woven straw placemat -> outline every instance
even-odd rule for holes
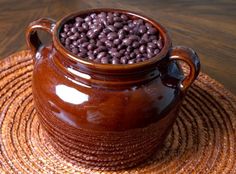
[[[224,89],[223,86],[204,74],[200,74],[198,78],[189,90],[181,108],[181,111],[174,125],[172,130],[160,151],[155,153],[150,159],[141,165],[129,170],[113,172],[94,170],[88,168],[84,168],[78,164],[57,153],[51,144],[46,133],[44,132],[39,124],[33,103],[31,84],[31,76],[33,67],[32,62],[32,54],[28,51],[21,51],[10,56],[0,62],[0,173],[97,173],[112,174],[129,173],[168,173],[166,174],[175,173],[236,173],[236,97]]]

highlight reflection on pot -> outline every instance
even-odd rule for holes
[[[55,88],[56,94],[59,98],[66,102],[77,105],[80,104],[81,104],[88,101],[88,95],[87,95],[83,93],[82,93],[74,88],[69,87],[64,85],[57,85]]]

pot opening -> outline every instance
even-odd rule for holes
[[[125,71],[130,70],[128,71],[141,69],[156,65],[158,61],[162,59],[166,56],[169,49],[171,45],[171,41],[167,32],[160,24],[153,20],[145,16],[141,15],[137,13],[124,10],[116,9],[89,9],[91,10],[87,10],[70,14],[62,19],[57,23],[54,31],[53,40],[55,48],[65,57],[77,62],[78,66],[79,64],[84,67],[96,69],[99,71],[112,71],[110,72],[117,71]],[[61,43],[60,38],[60,34],[63,30],[64,23],[65,24],[72,23],[75,21],[75,17],[82,17],[82,18],[90,14],[95,13],[97,14],[101,12],[112,12],[112,13],[116,12],[120,14],[124,14],[133,20],[140,19],[152,25],[157,31],[162,39],[163,46],[159,53],[155,56],[151,58],[141,62],[132,64],[115,64],[117,65],[109,64],[105,64],[97,63],[87,58],[84,58],[74,54],[70,51]]]

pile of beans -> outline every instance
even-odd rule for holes
[[[162,39],[157,30],[150,24],[141,19],[131,19],[129,16],[115,12],[114,13],[108,12],[109,13],[102,12],[100,13],[93,13],[84,17],[76,17],[75,19],[68,21],[68,23],[64,24],[60,33],[60,41],[65,47],[67,49],[77,56],[91,60],[97,63],[108,64],[132,64],[142,62],[151,58],[155,56],[159,53],[163,46]]]

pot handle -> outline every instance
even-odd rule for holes
[[[29,24],[26,30],[26,35],[25,33],[26,41],[28,46],[34,54],[36,54],[38,50],[42,47],[43,47],[43,45],[39,38],[36,30],[42,30],[47,32],[51,34],[52,36],[55,25],[55,21],[53,19],[47,18],[41,18]]]
[[[190,70],[189,75],[186,76],[182,81],[180,85],[181,90],[186,91],[194,81],[197,77],[199,75],[200,69],[200,60],[197,54],[190,48],[189,48],[182,46],[178,46],[171,48],[171,50],[169,52],[169,59],[172,60],[181,60],[183,61],[189,66]]]

